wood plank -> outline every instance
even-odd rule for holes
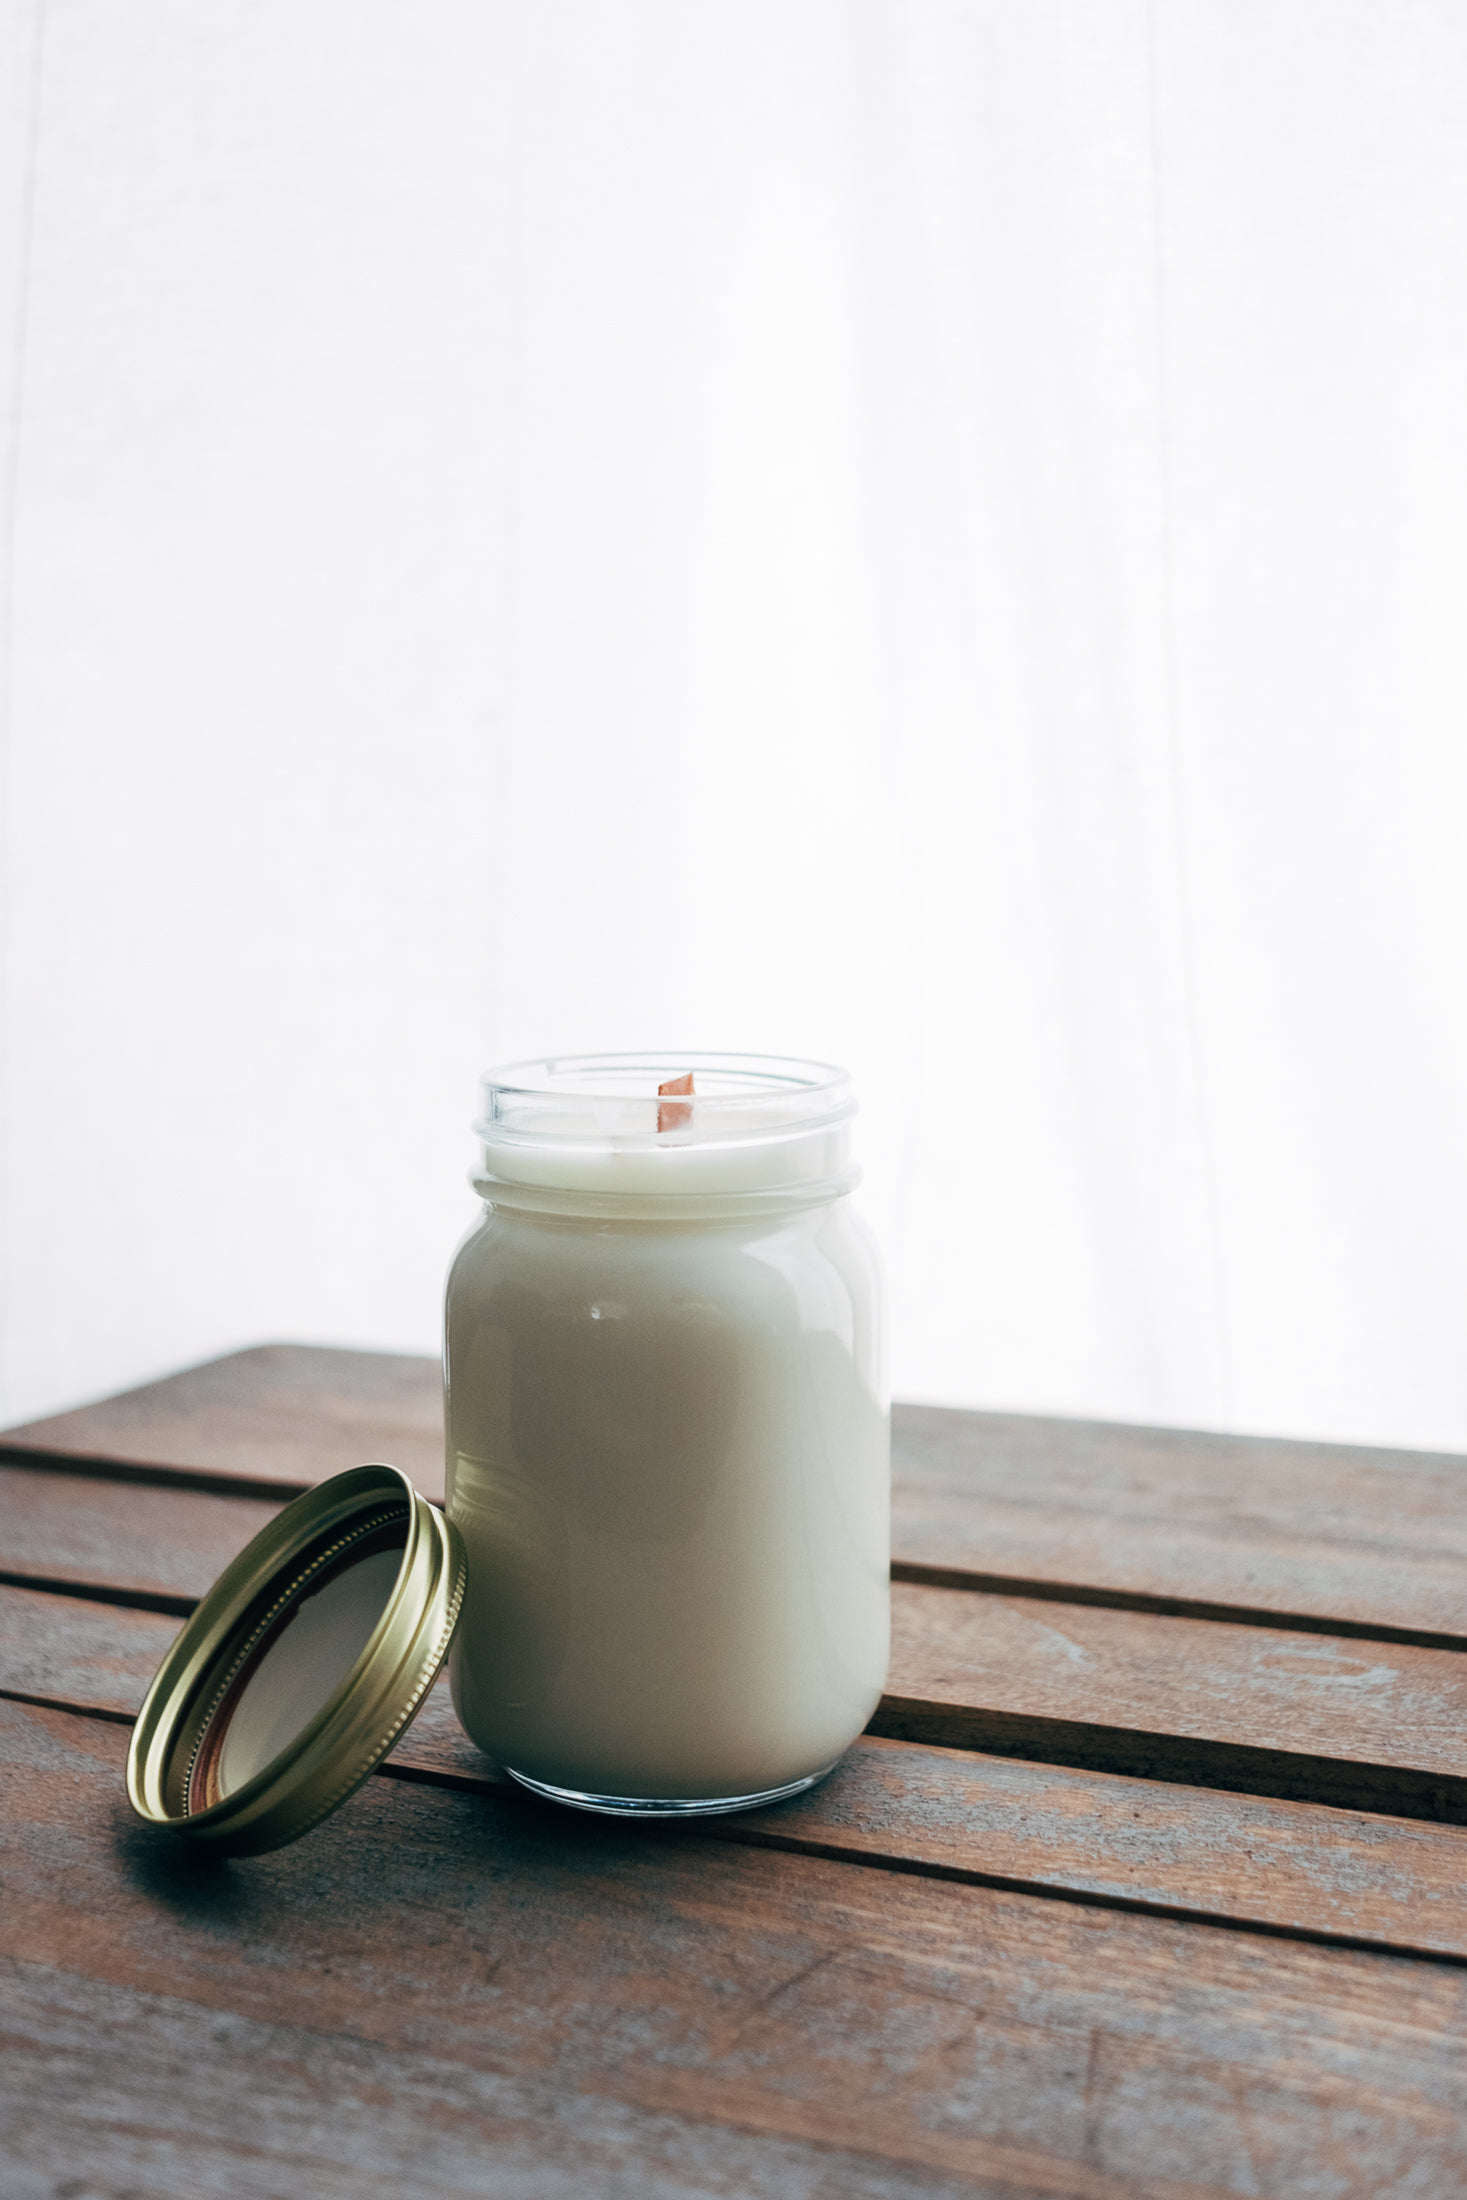
[[[798,1851],[1091,1898],[1112,1904],[1467,1959],[1467,1830],[1283,1801],[1274,1801],[868,1737],[858,1743],[836,1775],[805,1796],[767,1812],[742,1814],[710,1828],[708,1838],[779,1844]],[[0,1591],[0,1690],[131,1718],[175,1630],[169,1618],[56,1596]],[[461,1732],[442,1686],[394,1753],[387,1772],[486,1794],[522,1795]]]
[[[145,1994],[70,1972],[0,1959],[0,1996],[6,2008],[6,2058],[0,2066],[0,2177],[8,2200],[113,2200],[485,2200],[590,2200],[590,2196],[644,2194],[651,2200],[984,2200],[1023,2200],[1038,2194],[1084,2195],[1095,2189],[1066,2174],[1041,2184],[953,2175],[816,2140],[640,2106],[604,2091],[440,2049],[426,2026],[412,2042],[381,2043],[303,2023],[241,2016],[163,1993]]]
[[[255,1487],[284,1498],[354,1464],[379,1458],[401,1467],[427,1496],[443,1497],[443,1444],[438,1362],[413,1356],[274,1344],[235,1353],[94,1404],[10,1429],[0,1436],[0,1450],[13,1461],[111,1465],[144,1477],[157,1470],[170,1482],[183,1473],[204,1486]]]
[[[178,1630],[178,1619],[152,1612],[8,1586],[0,1589],[0,1694],[109,1714],[128,1723],[136,1714],[151,1679]]]
[[[183,1614],[203,1595],[224,1567],[279,1509],[279,1499],[126,1483],[68,1472],[12,1466],[0,1478],[0,1580],[24,1584],[47,1583],[63,1590],[81,1585],[90,1591]]]
[[[1467,1461],[1457,1457],[899,1405],[894,1412],[894,1552],[899,1573],[1089,1601],[1099,1597],[1198,1616],[1244,1615],[1339,1633],[1353,1627],[1435,1647],[1467,1647]],[[345,1465],[378,1455],[403,1466],[429,1495],[441,1495],[441,1420],[436,1360],[276,1344],[227,1357],[110,1400],[0,1435],[0,1460],[112,1463],[130,1473],[291,1494]]]
[[[1201,1616],[1222,1612],[1391,1631],[1453,1647],[1467,1645],[1467,1460],[1462,1457],[903,1405],[894,1410],[894,1554],[900,1566],[981,1586],[1033,1587],[1087,1600],[1099,1593]]]
[[[11,1705],[0,1707],[9,2145],[28,2175],[88,2177],[100,2188],[272,2194],[300,2188],[301,2164],[327,2193],[484,2191],[544,2195],[573,2189],[703,2193],[1073,2195],[1088,2200],[1194,2200],[1224,2192],[1372,2200],[1388,2190],[1428,2200],[1467,2188],[1467,1976],[1450,1966],[1282,1941],[850,1866],[378,1779],[295,1849],[229,1866],[197,1859],[128,1822],[118,1786],[124,1733],[99,1721]]]

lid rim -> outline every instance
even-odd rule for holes
[[[452,1523],[417,1492],[401,1469],[378,1463],[347,1470],[291,1502],[228,1564],[181,1630],[158,1669],[133,1727],[125,1781],[132,1808],[143,1821],[220,1853],[260,1853],[299,1837],[347,1799],[394,1745],[421,1706],[444,1660],[461,1610],[466,1570],[462,1541]],[[187,1775],[239,1669],[240,1655],[269,1637],[247,1629],[250,1614],[275,1585],[281,1585],[280,1608],[300,1589],[300,1558],[353,1519],[382,1521],[384,1499],[406,1519],[403,1553],[393,1590],[353,1665],[288,1744],[237,1789],[196,1811],[187,1809]]]

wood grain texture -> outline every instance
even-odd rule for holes
[[[1024,1887],[1298,1934],[1467,1959],[1467,1830],[935,1748],[867,1736],[858,1743],[835,1775],[805,1796],[766,1812],[741,1814],[707,1828],[708,1839],[785,1846],[800,1852]],[[0,1590],[0,1691],[130,1718],[176,1629],[168,1618],[61,1597]],[[391,1758],[387,1773],[488,1795],[523,1794],[464,1737],[441,1685]]]
[[[1467,1641],[1467,1462],[1463,1458],[901,1405],[894,1410],[894,1552],[898,1567],[995,1588],[1024,1585],[1069,1599],[1119,1598],[1193,1613],[1244,1613],[1333,1630],[1354,1626],[1450,1647]],[[276,1344],[229,1356],[127,1394],[0,1434],[0,1459],[113,1462],[135,1475],[187,1476],[206,1486],[263,1486],[283,1497],[363,1458],[384,1457],[403,1467],[429,1495],[442,1496],[441,1408],[436,1360]]]
[[[1459,1457],[902,1405],[894,1410],[894,1552],[899,1564],[1034,1585],[1088,1598],[1100,1594],[1444,1636],[1454,1644],[1467,1637],[1467,1460]]]
[[[110,1604],[8,1586],[0,1588],[0,1693],[104,1713],[129,1721],[137,1714],[149,1683],[178,1631],[178,1618]]]
[[[1467,1659],[1458,1653],[1133,1612],[896,1583],[892,1672],[879,1722],[882,1732],[1128,1771],[1434,1816],[1456,1816],[1467,1771]],[[204,1589],[273,1509],[263,1502],[13,1469],[0,1479],[0,1548],[9,1577],[102,1587],[141,1601],[167,1588],[181,1605]],[[1208,1766],[1189,1745],[1290,1754],[1308,1762],[1294,1767]],[[1341,1770],[1321,1774],[1317,1760],[1339,1760]],[[1384,1792],[1371,1767],[1389,1776]]]
[[[872,1725],[880,1733],[1125,1773],[1467,1823],[1467,1654],[1285,1631],[900,1583],[893,1588],[893,1654],[887,1693]]]
[[[1084,2193],[1084,2185],[947,2175],[849,2148],[648,2109],[600,2091],[441,2053],[433,2041],[392,2044],[208,2008],[167,1993],[144,1993],[45,1967],[0,1959],[7,2054],[0,2071],[0,2186],[8,2200],[450,2200],[768,2200],[1012,2200],[1042,2192]]]
[[[278,1855],[231,1865],[200,1860],[129,1822],[119,1790],[122,1730],[73,1715],[0,1705],[0,1847],[7,2024],[3,2142],[19,2174],[7,2189],[55,2192],[59,2158],[102,2191],[297,2193],[319,2164],[329,2192],[438,2191],[724,2193],[1072,2195],[1089,2200],[1201,2200],[1204,2194],[1443,2200],[1467,2187],[1467,1979],[1457,1968],[1284,1942],[756,1849],[377,1778],[306,1841]]]
[[[1461,1829],[893,1741],[867,1734],[856,1743],[834,1774],[804,1795],[766,1811],[739,1814],[708,1828],[710,1839],[780,1846],[794,1851],[1243,1927],[1467,1961],[1467,1831]],[[437,1692],[384,1771],[488,1794],[511,1784],[462,1734],[445,1692]]]
[[[438,1362],[420,1357],[279,1344],[234,1353],[115,1397],[3,1432],[0,1447],[11,1459],[119,1465],[141,1475],[160,1468],[169,1481],[184,1473],[205,1486],[255,1485],[283,1498],[364,1460],[386,1460],[407,1472],[424,1494],[441,1500],[443,1493],[443,1434]]]
[[[0,1580],[55,1584],[61,1591],[79,1585],[137,1603],[154,1600],[179,1614],[199,1600],[223,1568],[279,1509],[279,1500],[116,1481],[106,1477],[13,1466],[0,1475]]]
[[[1,2189],[8,2195],[422,2193],[871,2196],[1048,2194],[1186,2200],[1217,2193],[1435,2198],[1467,2191],[1467,1833],[1463,1762],[1463,1461],[906,1408],[896,1414],[897,1572],[895,1659],[875,1734],[810,1796],[695,1831],[584,1822],[526,1799],[461,1736],[441,1688],[381,1774],[299,1848],[241,1865],[208,1864],[132,1822],[119,1786],[127,1722],[183,1610],[286,1494],[368,1456],[392,1458],[433,1493],[441,1489],[437,1366],[428,1361],[270,1346],[0,1438],[0,1576],[45,1587],[0,1589],[0,1686],[42,1703],[0,1702]]]
[[[872,1725],[885,1735],[1119,1773],[1459,1823],[1467,1822],[1467,1654],[898,1582],[893,1589],[893,1654],[887,1694]],[[133,1487],[97,1479],[14,1468],[0,1478],[0,1520],[9,1581],[75,1584],[181,1613],[270,1514],[270,1504],[212,1494]]]

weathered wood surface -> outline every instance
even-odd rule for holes
[[[833,1777],[805,1796],[766,1812],[739,1815],[708,1828],[708,1839],[781,1845],[795,1850],[1032,1888],[1281,1931],[1467,1958],[1467,1830],[1018,1761],[867,1736]],[[168,1617],[58,1595],[0,1589],[0,1692],[130,1720],[177,1627]],[[462,1735],[442,1686],[394,1752],[388,1772],[487,1794],[522,1794]]]
[[[1115,1596],[1204,1613],[1215,1609],[1441,1636],[1445,1645],[1467,1646],[1467,1459],[1456,1456],[905,1406],[894,1411],[894,1550],[898,1561],[934,1572],[1025,1582],[1087,1600]]]
[[[894,1586],[893,1657],[887,1695],[873,1724],[881,1734],[1120,1773],[1467,1823],[1467,1659],[1462,1653],[897,1582]],[[4,1568],[11,1581],[86,1587],[182,1613],[266,1518],[273,1503],[12,1468],[0,1481]]]
[[[110,1714],[129,1721],[137,1714],[147,1687],[180,1626],[176,1617],[56,1594],[8,1587],[0,1588],[0,1694]]]
[[[872,1726],[881,1733],[1135,1774],[1467,1823],[1467,1655],[1399,1645],[898,1583],[893,1587],[893,1655],[887,1693]]]
[[[1467,1462],[905,1407],[896,1413],[896,1640],[890,1688],[874,1726],[832,1780],[790,1804],[699,1829],[622,1829],[547,1811],[522,1795],[460,1735],[442,1688],[382,1771],[336,1820],[281,1857],[210,1866],[131,1823],[119,1785],[126,1724],[182,1613],[285,1495],[362,1458],[386,1456],[441,1491],[437,1366],[411,1359],[270,1346],[0,1439],[0,1836],[0,1984],[7,2051],[0,2191],[19,2195],[428,2193],[726,2195],[1086,2194],[1109,2200],[1236,2194],[1454,2200],[1467,2188],[1467,1829],[1467,1780]]]
[[[53,1584],[65,1593],[78,1585],[134,1603],[152,1602],[181,1616],[204,1594],[223,1568],[280,1508],[277,1497],[247,1497],[110,1480],[105,1477],[12,1466],[0,1475],[0,1581]]]
[[[898,1567],[966,1577],[979,1587],[1029,1586],[1084,1602],[1106,1597],[1204,1613],[1221,1610],[1467,1644],[1467,1460],[1455,1457],[899,1405],[894,1414],[894,1549]],[[265,1485],[283,1496],[367,1457],[389,1457],[432,1496],[443,1494],[438,1363],[430,1359],[279,1345],[242,1352],[129,1393],[0,1434],[0,1458],[113,1461],[138,1474],[154,1469],[217,1485]]]
[[[0,1433],[0,1450],[12,1458],[103,1462],[109,1471],[163,1469],[213,1486],[261,1486],[284,1498],[363,1460],[384,1459],[403,1468],[426,1495],[442,1500],[443,1440],[439,1363],[420,1357],[290,1345],[267,1345],[230,1355],[129,1392]]]
[[[711,1829],[711,1838],[779,1846],[795,1851],[1262,1930],[1467,1960],[1467,1832],[1457,1828],[1143,1780],[882,1739],[868,1734],[860,1739],[834,1774],[804,1795],[767,1811],[739,1814]],[[384,1770],[480,1792],[510,1784],[465,1738],[444,1695],[437,1695]]]
[[[1467,1979],[1459,1967],[1264,1938],[636,1827],[632,1829],[378,1777],[305,1843],[234,1866],[199,1860],[129,1822],[119,1789],[122,1729],[74,1714],[0,1705],[0,1841],[5,1881],[6,2191],[232,2195],[640,2192],[674,2196],[1054,2195],[1086,2200],[1202,2200],[1202,2195],[1444,2196],[1467,2189]]]

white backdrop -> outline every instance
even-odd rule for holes
[[[475,1072],[535,1050],[659,1044],[809,1052],[849,1062],[865,1094],[866,1202],[891,1258],[896,1391],[923,1399],[1467,1447],[1467,6],[1451,0],[626,0],[0,0],[0,657],[5,712],[3,1413],[14,1420],[267,1336],[433,1350],[442,1267],[463,1223]]]

